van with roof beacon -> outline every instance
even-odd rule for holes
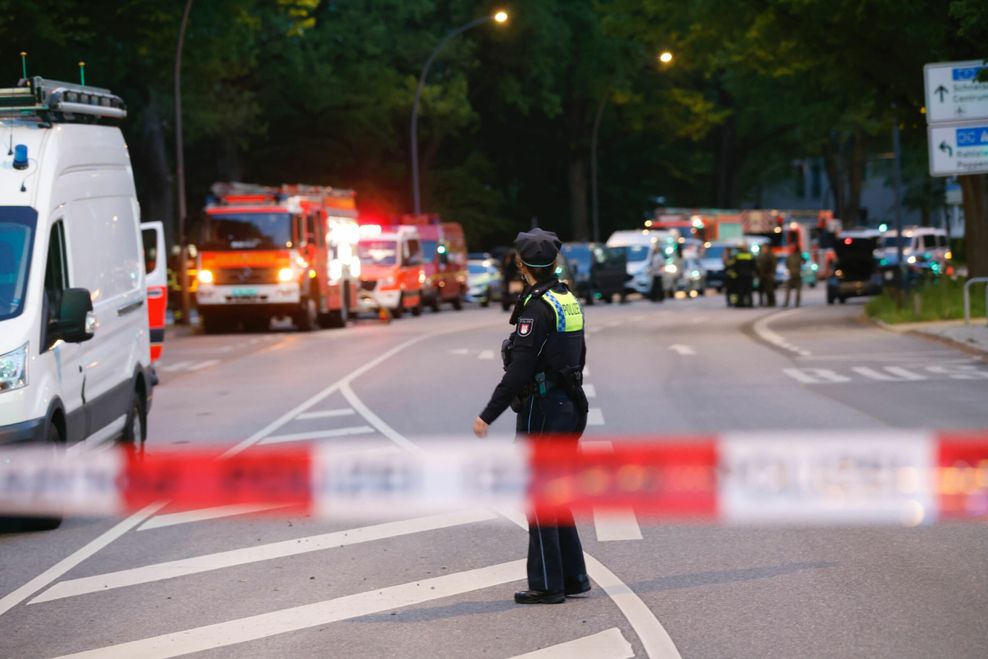
[[[137,443],[145,440],[152,385],[145,275],[139,209],[127,146],[118,127],[98,124],[102,121],[126,118],[125,103],[107,89],[35,78],[22,79],[17,87],[0,90],[0,287],[0,446],[24,442],[70,443],[84,441],[91,444],[114,440]],[[42,524],[57,525],[55,516]]]

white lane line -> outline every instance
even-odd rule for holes
[[[851,378],[841,375],[830,369],[814,368],[786,368],[782,370],[785,374],[801,383],[808,384],[839,383],[843,383],[852,382]]]
[[[637,519],[633,510],[618,510],[600,511],[596,509],[592,512],[597,540],[601,542],[635,540],[642,540],[643,536]],[[613,452],[613,444],[609,441],[589,441],[583,440],[580,445],[585,452]]]
[[[652,612],[635,592],[604,565],[584,551],[584,556],[589,577],[599,585],[621,611],[640,639],[648,657],[655,659],[681,659],[679,652],[668,633]],[[347,400],[370,423],[381,433],[406,450],[421,452],[421,448],[406,438],[368,409],[347,384],[341,387],[341,392]],[[527,520],[521,511],[503,508],[498,508],[498,512],[524,530],[528,530]]]
[[[605,423],[601,408],[589,408],[587,416],[587,426],[597,426],[604,425]]]
[[[330,430],[284,434],[282,435],[272,435],[265,438],[260,441],[260,445],[265,445],[300,441],[324,439],[369,434],[374,432],[373,428],[364,425]]]
[[[460,349],[455,349],[449,350],[449,353],[456,355],[464,355],[468,354],[469,350],[465,348],[458,348]]]
[[[0,599],[0,616],[35,593],[41,590],[139,524],[151,516],[166,504],[156,503],[148,506],[125,519],[101,535],[67,557],[17,589]]]
[[[142,524],[137,530],[142,531],[173,526],[182,524],[200,522],[273,510],[285,507],[281,504],[262,504],[254,505],[240,504],[236,505],[221,506],[181,512],[156,515]]]
[[[242,548],[155,564],[93,576],[61,581],[33,599],[29,604],[33,604],[158,581],[216,570],[357,544],[496,519],[496,515],[488,511],[475,509],[392,522]]]
[[[521,655],[517,655],[512,659],[569,659],[573,657],[591,657],[595,659],[629,659],[635,656],[631,645],[624,637],[620,630],[615,627],[600,633],[562,643]]]
[[[345,384],[351,382],[411,346],[426,340],[447,334],[470,331],[490,326],[489,322],[424,334],[403,342],[373,359],[368,361],[345,376],[322,390],[276,419],[224,453],[223,458],[235,455],[258,443],[262,439],[294,419],[300,414],[307,411],[333,394]]]
[[[166,372],[174,371],[183,369],[190,365],[196,363],[191,361],[181,361],[170,364],[168,363],[163,363],[159,362],[157,369],[161,371]]]
[[[210,367],[216,364],[220,363],[219,360],[214,359],[208,360],[194,364],[186,369],[189,371],[195,371]]]
[[[526,560],[518,560],[487,567],[417,581],[229,621],[95,649],[67,656],[73,657],[126,658],[139,657],[145,659],[170,657],[224,647],[377,613],[397,608],[408,607],[469,592],[523,580]]]
[[[494,360],[494,352],[491,350],[482,350],[478,356],[478,360]]]
[[[299,414],[296,418],[296,420],[303,420],[314,419],[331,418],[356,414],[352,408],[344,408],[342,409],[337,409],[309,412]]]
[[[585,394],[587,398],[595,398],[597,394],[594,384],[584,384],[583,387]]]
[[[673,351],[682,356],[695,356],[696,354],[694,348],[688,345],[679,344],[670,345],[667,349]]]
[[[779,312],[767,315],[760,318],[753,324],[753,331],[764,341],[771,344],[802,357],[809,357],[812,353],[806,350],[800,348],[786,341],[783,337],[772,330],[768,327],[769,323],[800,311],[800,309],[791,309],[791,310]]]

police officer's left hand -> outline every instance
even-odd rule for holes
[[[478,416],[475,420],[473,424],[473,431],[476,437],[481,438],[486,438],[488,431],[488,424],[485,422]]]

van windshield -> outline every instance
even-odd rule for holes
[[[645,245],[630,245],[625,247],[624,247],[628,262],[640,262],[646,260],[651,249]]]
[[[290,214],[281,212],[273,213],[237,213],[207,214],[204,221],[201,250],[261,250],[284,249],[293,247],[292,219]]]
[[[33,244],[33,239],[38,213],[30,207],[0,207],[0,321],[19,316],[23,310]]]
[[[909,248],[911,244],[911,236],[904,236],[900,239],[898,236],[892,235],[882,237],[882,242],[881,244],[883,248],[896,248],[900,243],[905,248]]]
[[[398,246],[395,240],[362,240],[358,245],[358,255],[361,262],[365,264],[376,265],[395,265],[397,261]]]

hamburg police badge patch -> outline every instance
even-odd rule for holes
[[[534,320],[530,318],[519,318],[517,326],[517,332],[518,336],[524,337],[530,335],[532,331],[534,323]]]

